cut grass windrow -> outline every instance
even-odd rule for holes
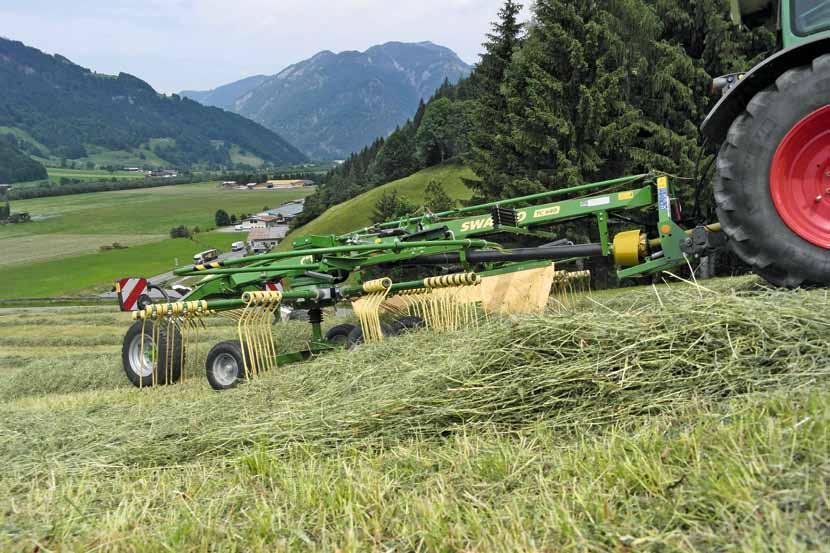
[[[830,353],[826,315],[830,303],[824,291],[771,292],[744,278],[712,284],[713,290],[683,285],[633,290],[582,300],[571,312],[493,320],[477,329],[449,334],[420,332],[283,368],[229,393],[214,394],[201,377],[173,387],[139,391],[125,386],[116,354],[25,361],[30,378],[10,367],[15,386],[0,383],[0,458],[7,468],[0,479],[9,496],[0,500],[0,543],[57,549],[172,550],[500,550],[809,550],[829,541]],[[297,346],[307,334],[306,324],[278,325],[283,343]],[[18,359],[34,354],[28,345],[15,352]],[[10,322],[0,311],[0,327]]]

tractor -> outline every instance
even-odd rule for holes
[[[714,87],[723,91],[723,96],[704,121],[701,130],[708,144],[717,147],[716,175],[713,185],[718,219],[733,251],[757,273],[776,286],[792,287],[830,284],[830,0],[731,0],[733,20],[764,24],[776,23],[780,50],[744,74],[726,75],[715,80]]]

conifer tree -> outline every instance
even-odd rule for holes
[[[534,22],[504,74],[499,90],[506,102],[505,125],[492,137],[487,157],[481,155],[480,127],[474,135],[473,169],[483,181],[478,190],[490,197],[512,196],[594,180],[657,169],[692,177],[701,149],[698,127],[713,99],[706,93],[713,74],[721,70],[750,66],[750,59],[767,45],[762,35],[737,29],[729,23],[727,7],[718,0],[620,0],[572,2],[561,0],[540,0],[535,5]]]
[[[477,104],[472,117],[472,128],[469,136],[470,150],[467,161],[480,178],[466,182],[476,191],[478,197],[498,197],[504,188],[504,181],[509,171],[509,158],[514,155],[510,150],[512,145],[507,139],[509,128],[506,121],[507,101],[501,90],[506,71],[512,62],[513,55],[523,41],[524,26],[519,17],[523,6],[514,0],[506,0],[498,14],[498,20],[493,23],[484,44],[485,52],[471,78],[469,88],[475,91]]]

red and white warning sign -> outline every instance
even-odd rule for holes
[[[282,292],[283,290],[283,286],[281,280],[277,282],[267,282],[266,285],[266,291],[270,291],[272,292],[277,291]]]
[[[116,292],[118,296],[120,307],[122,311],[139,311],[138,302],[140,296],[146,292],[148,284],[147,279],[143,278],[125,278],[119,280],[116,284]]]

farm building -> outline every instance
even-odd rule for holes
[[[239,184],[234,181],[223,181],[222,186],[226,188],[233,188],[245,190],[282,190],[300,188],[307,186],[312,186],[316,182],[309,180],[296,179],[292,180],[270,180],[266,182],[259,183],[255,182],[250,182],[246,184]]]
[[[266,188],[280,188],[278,189],[297,188],[302,187],[306,185],[306,181],[298,179],[293,179],[291,180],[268,180],[265,184]]]
[[[257,228],[251,231],[248,236],[248,242],[254,254],[266,253],[279,244],[282,239],[287,235],[289,228],[286,224],[281,226],[270,228]]]
[[[269,213],[263,213],[251,217],[247,220],[256,228],[273,228],[285,223],[285,219],[283,217],[272,215]]]
[[[303,199],[300,199],[288,202],[277,208],[267,211],[268,214],[282,219],[286,221],[293,219],[300,213],[303,211],[305,200]]]

